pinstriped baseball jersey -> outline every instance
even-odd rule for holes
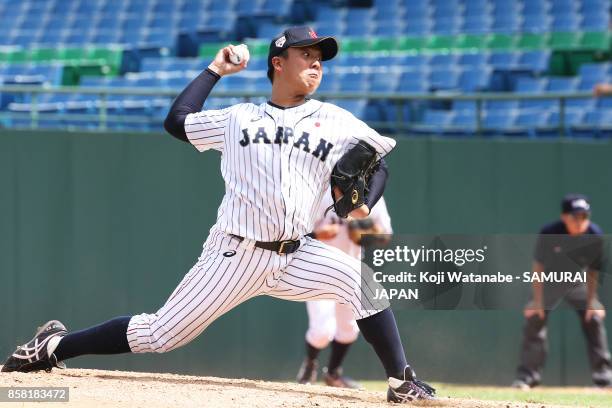
[[[190,142],[201,152],[214,148],[221,152],[221,172],[225,182],[226,192],[218,211],[216,227],[221,231],[259,241],[275,241],[300,238],[312,230],[317,207],[328,186],[331,170],[340,157],[360,139],[375,147],[381,157],[390,152],[395,144],[394,140],[380,135],[342,108],[315,100],[309,100],[303,104],[290,108],[280,108],[268,102],[258,105],[247,103],[235,105],[221,110],[208,110],[188,115],[185,121],[185,130]]]
[[[381,136],[346,111],[333,105],[310,100],[299,106],[285,109],[269,104],[239,104],[226,109],[205,111],[188,115],[185,121],[185,131],[191,143],[201,152],[214,148],[222,153],[221,171],[226,187],[226,193],[218,211],[217,223],[212,227],[198,261],[163,305],[156,313],[135,315],[130,320],[126,334],[132,352],[165,352],[186,344],[196,337],[217,318],[248,299],[262,294],[294,301],[329,299],[348,305],[355,317],[364,318],[388,307],[388,302],[373,300],[376,285],[361,280],[361,263],[338,249],[305,236],[312,229],[323,194],[329,194],[329,179],[332,168],[340,157],[359,140],[368,141],[382,157],[394,147],[394,140]],[[300,238],[301,245],[295,253],[281,254],[254,246],[255,241],[276,241]]]

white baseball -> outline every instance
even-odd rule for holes
[[[230,54],[229,59],[233,64],[237,65],[241,64],[245,57],[246,46],[241,44],[241,45],[234,47],[233,52],[233,54]]]

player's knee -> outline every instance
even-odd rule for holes
[[[306,341],[313,347],[320,349],[327,347],[334,337],[334,331],[335,327],[330,327],[329,325],[325,325],[325,326],[313,328],[309,328],[306,334]]]
[[[359,333],[359,329],[355,320],[351,320],[342,324],[338,323],[338,327],[336,331],[335,340],[341,343],[347,344],[352,343],[357,340]]]
[[[133,316],[128,326],[127,336],[131,351],[135,353],[164,353],[172,350],[180,346],[180,344],[175,337],[165,326],[161,325],[156,314],[142,314]]]

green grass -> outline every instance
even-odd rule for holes
[[[612,407],[612,390],[603,390],[592,387],[579,388],[575,387],[540,387],[526,391],[518,390],[508,387],[478,386],[436,383],[432,384],[436,389],[438,397],[447,398],[445,397],[511,402],[518,402],[586,407],[607,408]],[[367,381],[360,382],[369,391],[385,391],[387,387],[387,382]]]

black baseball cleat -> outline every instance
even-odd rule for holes
[[[52,320],[39,327],[33,339],[27,343],[18,347],[13,353],[5,362],[2,368],[1,372],[11,372],[15,371],[24,372],[30,372],[43,370],[50,372],[54,367],[61,368],[66,368],[65,364],[57,360],[56,356],[52,353],[49,355],[47,346],[50,340],[57,337],[62,337],[67,334],[67,330],[63,324],[56,320]]]
[[[296,379],[298,383],[303,384],[314,384],[317,380],[317,374],[318,364],[317,360],[310,359],[306,357],[301,366],[298,372]]]
[[[409,365],[404,369],[404,379],[402,380],[393,377],[389,377],[389,386],[387,394],[387,401],[395,403],[405,403],[417,400],[430,400],[435,399],[435,389],[428,384],[422,381],[416,379],[416,375]]]

